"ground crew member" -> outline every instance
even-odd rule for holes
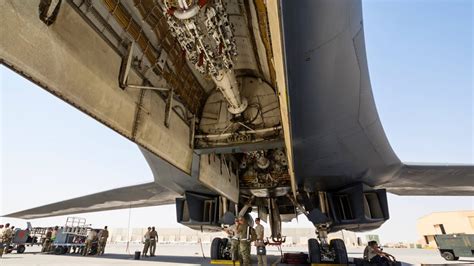
[[[108,237],[109,237],[109,233],[107,229],[109,227],[105,226],[104,229],[100,230],[99,234],[98,235],[98,250],[97,255],[103,255],[105,250],[106,245]]]
[[[52,232],[51,241],[51,243],[54,243],[55,240],[58,232],[59,231],[59,227],[57,226],[55,226]]]
[[[41,252],[48,252],[50,248],[51,244],[51,241],[53,230],[52,228],[48,228],[47,232],[46,233],[44,240],[43,238],[42,248]]]
[[[2,223],[0,226],[0,259],[3,255],[4,249],[3,241],[1,236],[3,235],[4,227],[4,226]]]
[[[385,252],[381,251],[377,243],[377,241],[369,241],[367,246],[364,251],[364,259],[368,260],[371,263],[375,263],[378,265],[390,265],[393,263],[392,262],[396,261],[395,257]]]
[[[147,257],[148,249],[149,251],[150,241],[150,237],[151,227],[149,227],[148,226],[147,231],[144,236],[144,244],[143,253],[142,251],[143,256]]]
[[[231,240],[231,258],[233,262],[235,266],[235,262],[239,260],[239,240],[238,235],[237,228],[239,224],[239,219],[235,217],[234,224],[223,230],[227,233]]]
[[[153,257],[155,256],[156,246],[157,241],[158,239],[158,235],[156,229],[155,231],[155,227],[152,227],[152,229],[150,233],[150,256]]]
[[[255,229],[256,237],[255,245],[257,248],[257,253],[258,265],[260,266],[264,265],[265,266],[267,265],[267,260],[265,247],[264,238],[264,229],[263,225],[260,224],[260,218],[256,218],[255,221],[256,225]]]
[[[57,227],[56,225],[52,231],[50,245],[48,250],[46,251],[49,252],[50,252],[53,246],[53,242],[54,243],[58,233],[59,229],[58,225]]]
[[[251,265],[251,258],[250,254],[251,250],[250,246],[251,242],[255,240],[256,238],[255,230],[251,227],[248,224],[248,223],[244,217],[239,217],[239,224],[237,230],[238,230],[239,242],[239,249],[241,257],[240,259],[241,263],[239,264],[244,265]]]
[[[89,253],[92,247],[92,243],[97,239],[97,232],[94,230],[92,229],[88,232],[87,237],[85,243],[85,247],[84,247],[82,255],[85,256],[89,255]]]
[[[9,247],[10,249],[10,244],[13,236],[13,232],[11,228],[9,223],[6,223],[4,228],[2,231],[1,239],[3,248],[2,253],[3,256],[3,252],[8,252]]]

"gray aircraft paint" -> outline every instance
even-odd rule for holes
[[[353,183],[362,182],[372,186],[386,187],[391,192],[401,194],[474,195],[474,166],[450,167],[431,166],[416,167],[404,166],[392,150],[385,134],[377,112],[370,82],[366,55],[362,15],[362,6],[360,1],[339,1],[323,0],[321,1],[281,1],[284,31],[285,53],[290,107],[292,142],[294,153],[295,174],[300,185],[304,185],[310,189],[334,190]],[[419,186],[424,183],[431,185],[429,190],[421,191]]]

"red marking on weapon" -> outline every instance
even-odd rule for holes
[[[172,15],[173,15],[176,9],[177,8],[172,7],[167,10],[167,14]]]
[[[202,66],[204,62],[204,52],[201,52],[199,56],[198,66]]]
[[[198,4],[201,8],[202,7],[207,4],[207,0],[199,0]]]

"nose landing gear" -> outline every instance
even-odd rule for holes
[[[347,252],[344,241],[340,239],[333,239],[328,243],[328,224],[317,225],[316,233],[319,239],[312,238],[308,240],[308,246],[309,262],[312,263],[329,262],[329,261],[342,264],[348,264],[348,259]]]

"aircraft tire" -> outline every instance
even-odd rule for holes
[[[221,248],[220,248],[222,244],[222,239],[217,237],[213,239],[211,245],[211,260],[217,260],[221,259],[221,253],[220,255]]]
[[[221,240],[220,253],[221,259],[231,259],[228,253],[225,252],[227,245],[230,245],[229,240],[228,238],[222,238]]]
[[[310,238],[309,240],[308,238],[308,246],[309,262],[312,263],[320,263],[321,261],[321,251],[320,246],[318,240],[314,238]]]
[[[343,264],[347,264],[348,262],[348,257],[346,247],[344,241],[340,239],[334,239],[330,241],[330,245],[333,249],[335,254],[335,262],[338,263]]]

